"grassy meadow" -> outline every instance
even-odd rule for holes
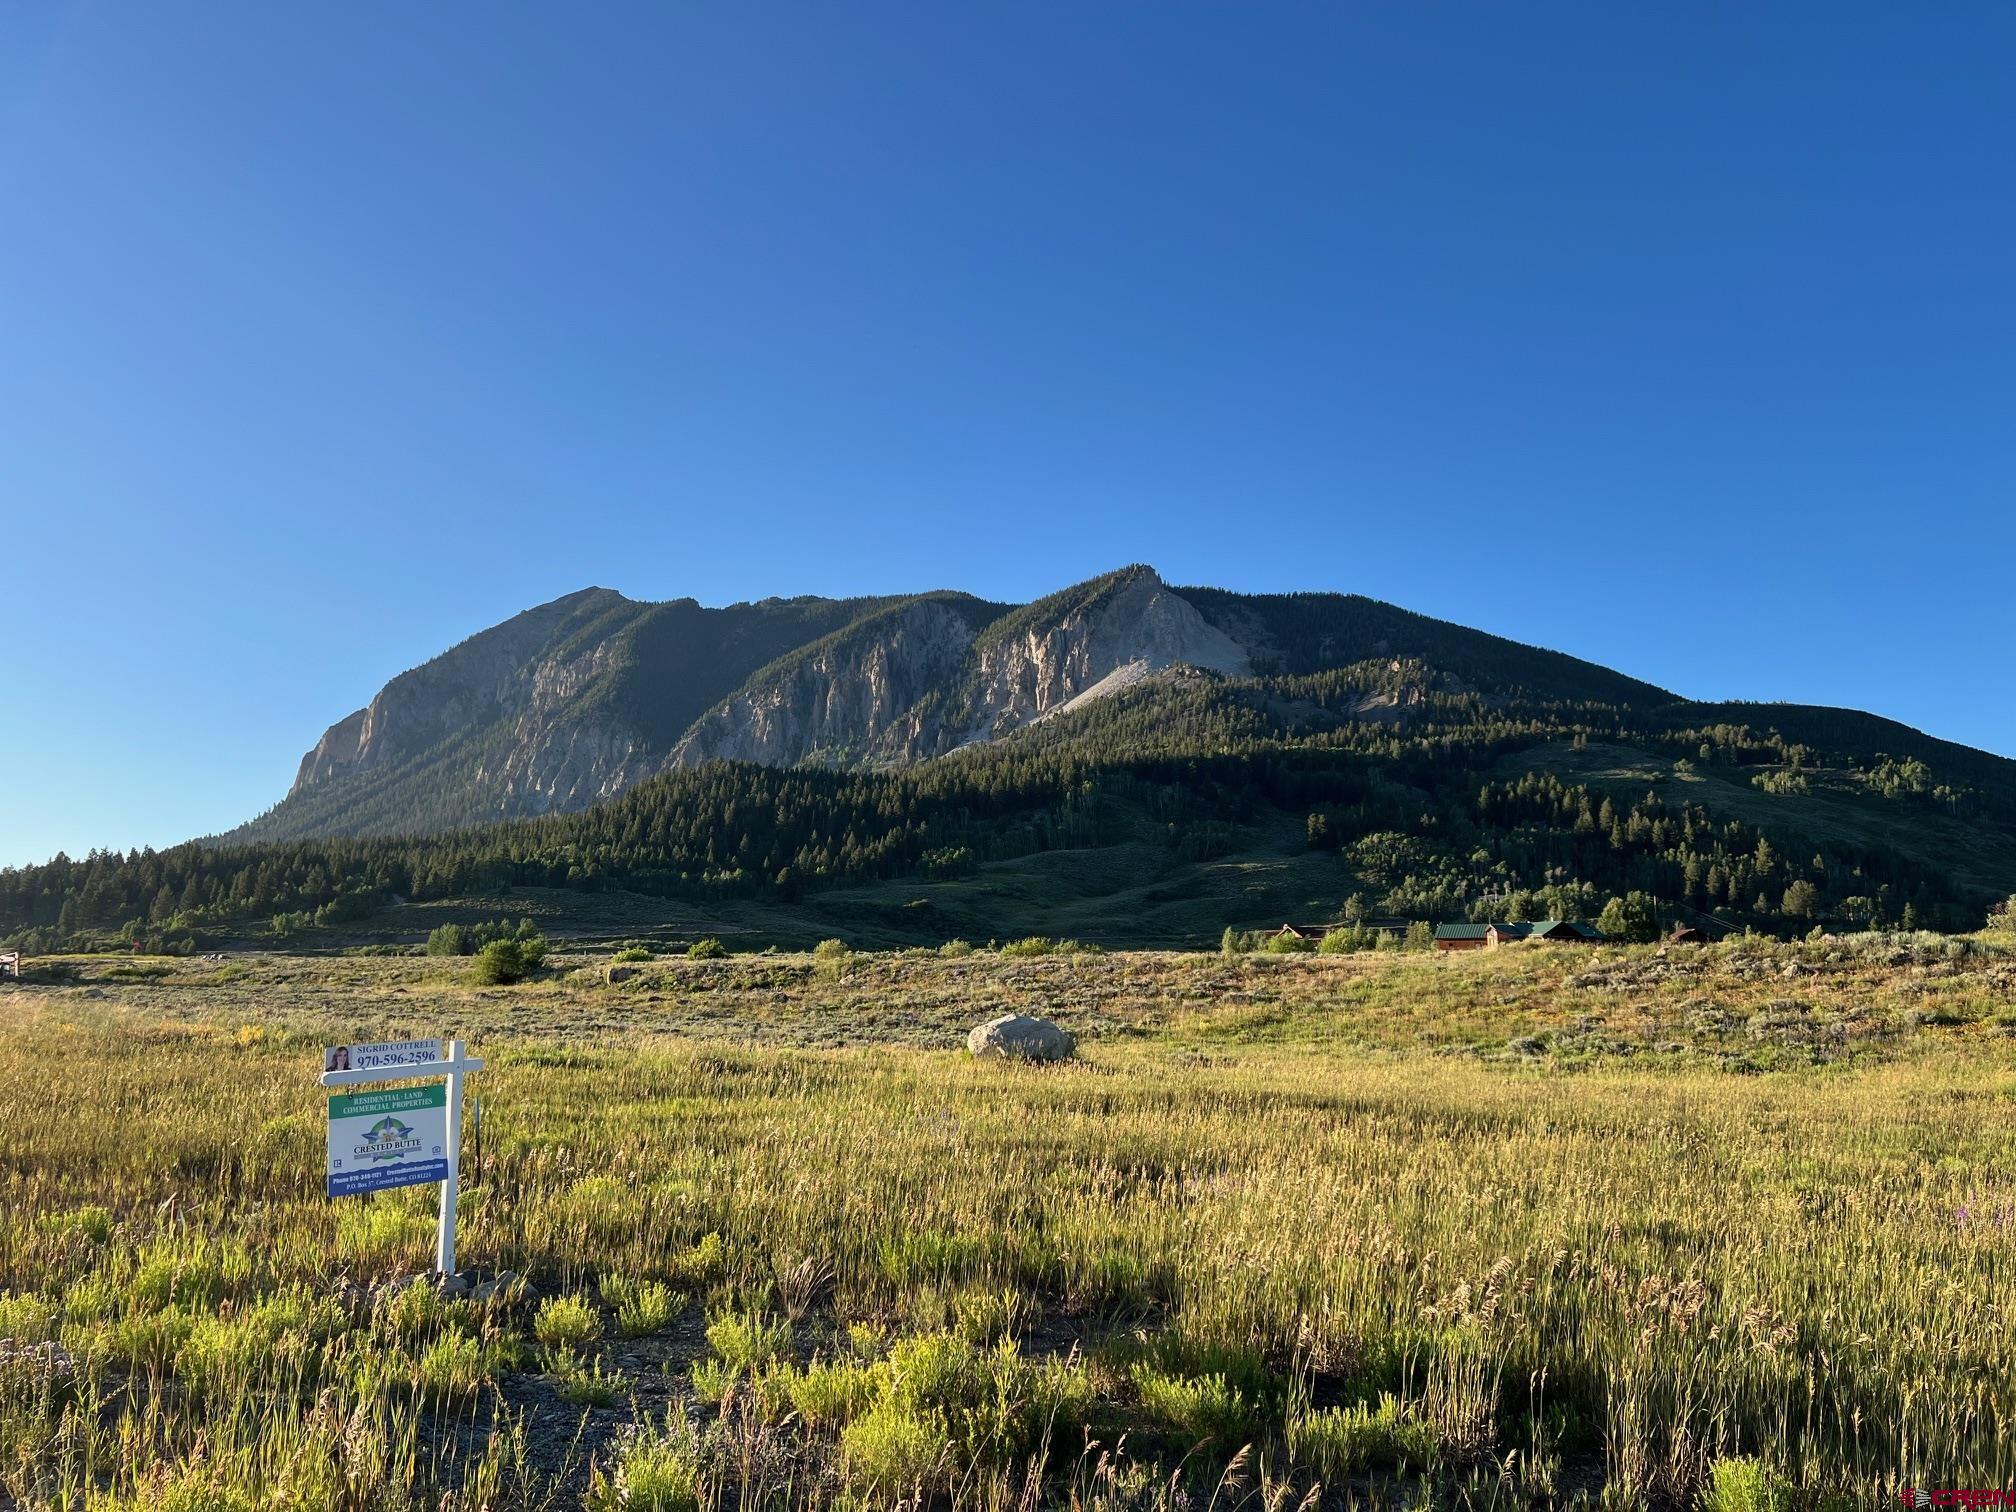
[[[949,1506],[983,1508],[1858,1507],[1905,1486],[2016,1487],[2016,957],[1988,945],[1925,936],[1674,951],[1544,948],[1462,956],[772,954],[642,961],[613,983],[608,955],[563,954],[530,983],[477,989],[460,960],[387,955],[76,961],[69,977],[0,991],[0,1506],[114,1509]],[[494,1284],[462,1297],[399,1282],[432,1264],[434,1188],[324,1200],[321,1044],[410,1034],[459,1034],[485,1059],[465,1149],[460,1261]],[[970,1061],[964,1030],[1002,1011],[1041,1012],[1080,1035],[1078,1060],[1042,1068]]]

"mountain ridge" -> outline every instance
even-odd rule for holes
[[[1690,727],[1768,725],[1802,749],[1843,753],[1857,769],[1891,758],[1937,765],[1941,792],[1959,782],[2016,793],[2016,764],[1863,712],[1790,704],[1697,703],[1595,663],[1348,593],[1249,594],[1168,584],[1153,568],[1137,563],[1015,606],[948,589],[833,599],[802,594],[707,607],[690,598],[646,602],[594,585],[515,614],[390,680],[366,707],[335,721],[303,758],[289,794],[263,815],[206,843],[428,833],[592,808],[659,776],[719,761],[893,772],[970,750],[1031,743],[1137,754],[1175,748],[1209,730],[1222,746],[1338,742],[1351,730],[1505,725],[1553,738],[1578,728],[1665,732]]]
[[[292,788],[277,806],[221,838],[240,840],[334,834],[407,833],[587,807],[660,772],[717,759],[889,769],[1004,737],[1185,665],[1236,677],[1338,664],[1340,635],[1352,651],[1408,650],[1425,639],[1457,675],[1554,691],[1570,685],[1638,698],[1672,696],[1592,664],[1348,594],[1245,595],[1168,585],[1152,568],[1137,563],[1017,607],[950,590],[836,599],[796,595],[707,608],[690,598],[645,602],[596,585],[533,607],[476,633],[388,682],[368,705],[334,722],[301,759]],[[1331,625],[1327,643],[1311,626]]]
[[[907,945],[1047,932],[1107,943],[1200,943],[1283,919],[1596,917],[1614,903],[1632,919],[1714,916],[1724,928],[1802,935],[1817,926],[1968,929],[2016,889],[2016,763],[1863,712],[1795,704],[1701,703],[1583,660],[1347,594],[1248,595],[1171,585],[1138,564],[1018,606],[948,590],[842,599],[774,598],[709,609],[689,598],[647,603],[595,587],[532,608],[403,673],[322,735],[283,802],[239,831],[159,852],[103,853],[0,874],[0,942],[126,944],[407,937],[439,907],[503,908],[536,893],[589,933],[629,921],[706,919],[776,941],[844,938]]]

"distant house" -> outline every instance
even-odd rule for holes
[[[1290,938],[1318,944],[1329,934],[1354,928],[1352,924],[1307,924],[1285,923],[1278,929],[1267,933],[1267,938]],[[1362,931],[1404,937],[1412,921],[1402,918],[1363,919],[1355,927]]]
[[[1677,924],[1667,938],[1667,943],[1674,944],[1704,945],[1710,943],[1710,938],[1706,930],[1698,926]]]
[[[1604,937],[1599,930],[1579,920],[1546,920],[1520,926],[1525,932],[1522,938],[1529,942],[1593,944],[1602,942]]]
[[[21,954],[17,952],[0,952],[0,981],[19,981],[21,976]]]
[[[1603,942],[1604,936],[1593,927],[1580,921],[1547,920],[1533,923],[1511,922],[1445,924],[1436,926],[1435,945],[1438,950],[1460,950],[1496,948],[1502,945],[1532,942],[1592,944]]]

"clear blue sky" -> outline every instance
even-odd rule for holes
[[[1782,698],[1866,707],[1949,737],[2016,754],[2010,663],[2016,528],[2016,6],[1979,4],[945,4],[129,4],[12,0],[0,28],[0,864],[216,831],[279,798],[303,749],[392,675],[520,608],[589,584],[704,601],[952,586],[1019,600],[1137,559],[1179,582],[1354,591],[1594,659],[1698,697]]]

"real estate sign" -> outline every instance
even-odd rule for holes
[[[380,1070],[403,1066],[439,1062],[442,1057],[442,1042],[438,1037],[416,1041],[367,1043],[327,1047],[324,1052],[324,1072]]]
[[[328,1195],[351,1195],[400,1186],[444,1181],[448,1178],[446,1088],[440,1083],[425,1086],[330,1096],[328,1112]]]

